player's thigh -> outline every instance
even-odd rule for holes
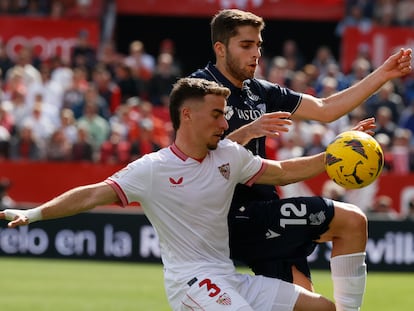
[[[319,294],[308,291],[304,289],[299,295],[295,306],[294,311],[336,311],[335,305],[333,302]]]
[[[232,286],[228,282],[216,277],[212,277],[208,278],[202,278],[196,279],[194,283],[190,286],[185,295],[182,299],[180,307],[176,310],[186,311],[191,310],[220,311],[252,311],[254,310],[240,293]]]
[[[317,238],[329,228],[330,223],[334,216],[334,208],[333,201],[316,196],[314,197],[299,197],[263,202],[256,207],[252,204],[250,213],[253,221],[261,223],[264,227],[269,228],[282,235],[286,234],[286,238],[293,237],[297,239],[303,239],[314,240]]]
[[[338,201],[333,201],[334,209],[334,216],[330,224],[329,228],[321,237],[317,242],[323,242],[332,241],[334,238],[346,236],[352,237],[351,236],[359,237],[363,240],[367,233],[367,220],[366,216],[362,210],[358,207],[352,204]]]

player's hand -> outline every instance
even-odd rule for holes
[[[281,132],[289,132],[289,127],[292,123],[291,117],[291,113],[287,112],[283,112],[276,112],[268,113],[264,114],[249,125],[249,130],[250,134],[254,136],[255,138],[264,136],[269,137],[275,137],[279,136]]]
[[[375,119],[376,118],[373,117],[369,118],[359,121],[358,124],[353,127],[352,130],[363,131],[372,136],[376,133],[372,130],[375,128],[376,128]]]
[[[400,51],[390,56],[384,63],[382,67],[386,74],[390,79],[404,76],[408,74],[412,71],[412,49],[405,49],[401,48]]]
[[[30,220],[25,210],[11,209],[7,209],[5,210],[0,212],[0,219],[2,219],[9,220],[8,227],[9,227],[13,228],[22,225],[26,225],[30,223]]]

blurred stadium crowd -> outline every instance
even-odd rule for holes
[[[69,62],[56,57],[43,61],[37,58],[30,46],[22,47],[16,60],[7,56],[4,46],[0,45],[1,92],[0,97],[0,160],[21,161],[85,161],[98,163],[123,164],[170,144],[173,137],[168,111],[168,97],[172,84],[183,74],[182,69],[183,60],[178,59],[175,52],[175,42],[168,38],[160,42],[158,55],[151,55],[145,51],[145,42],[138,40],[129,43],[129,53],[123,54],[118,51],[115,42],[104,42],[98,50],[89,43],[88,31],[80,31]],[[289,133],[283,134],[277,139],[268,141],[269,158],[283,159],[294,156],[309,155],[322,151],[335,136],[365,117],[375,116],[377,121],[376,137],[385,152],[385,170],[397,174],[406,174],[414,171],[414,73],[405,78],[387,83],[361,106],[342,118],[329,124],[300,121],[296,122]],[[339,61],[333,54],[330,46],[319,46],[311,62],[306,62],[294,39],[285,40],[280,55],[265,55],[261,58],[257,76],[301,92],[323,97],[351,86],[371,72],[374,68],[364,48],[354,61],[351,72],[342,72]],[[414,27],[414,0],[359,1],[347,1],[347,16],[337,24],[336,32],[339,37],[347,26],[368,27],[379,25],[386,27],[399,26]],[[19,14],[60,18],[75,16],[89,18],[99,15],[101,1],[91,0],[67,0],[63,1],[31,0],[22,1],[2,0],[0,4],[0,14],[10,15]]]

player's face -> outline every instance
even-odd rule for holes
[[[205,96],[205,102],[201,105],[193,112],[194,122],[194,127],[193,125],[195,139],[200,145],[208,150],[213,150],[217,148],[218,143],[223,136],[224,132],[228,128],[228,124],[224,116],[224,110],[226,103],[225,97],[209,94]]]
[[[257,67],[259,59],[261,56],[262,38],[259,30],[250,26],[243,26],[238,28],[238,35],[230,39],[226,51],[225,57],[226,69],[230,75],[241,83],[242,82],[247,79],[253,78]]]

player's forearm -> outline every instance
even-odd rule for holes
[[[310,156],[294,158],[282,161],[274,161],[268,160],[268,167],[264,173],[257,181],[257,183],[277,185],[285,185],[305,180],[316,176],[325,171],[324,162],[324,157],[325,153],[322,153]]]
[[[322,99],[323,105],[325,107],[329,107],[328,111],[330,112],[323,122],[331,122],[348,113],[353,110],[367,100],[371,96],[376,93],[387,80],[381,71],[379,70],[372,73],[364,79],[360,81],[356,84],[348,88],[330,96],[326,98]]]
[[[99,203],[91,190],[90,186],[81,186],[68,191],[60,195],[38,207],[41,211],[42,220],[60,218],[70,216],[93,209]]]
[[[252,139],[256,137],[252,136],[252,132],[250,131],[249,130],[249,125],[245,125],[235,130],[227,135],[226,138],[227,138],[244,146],[245,145]]]
[[[325,171],[324,160],[325,153],[321,153],[319,154],[310,156],[295,158],[284,161],[281,162],[281,166],[286,175],[285,174],[285,178],[286,184],[293,183],[306,180],[322,173]]]
[[[117,200],[117,196],[114,190],[110,186],[103,182],[96,184],[74,188],[35,208],[26,210],[12,209],[7,209],[0,213],[0,219],[5,219],[10,221],[8,225],[10,227],[15,227],[21,225],[26,225],[35,221],[60,218],[77,214],[91,209],[99,205],[111,204]]]

